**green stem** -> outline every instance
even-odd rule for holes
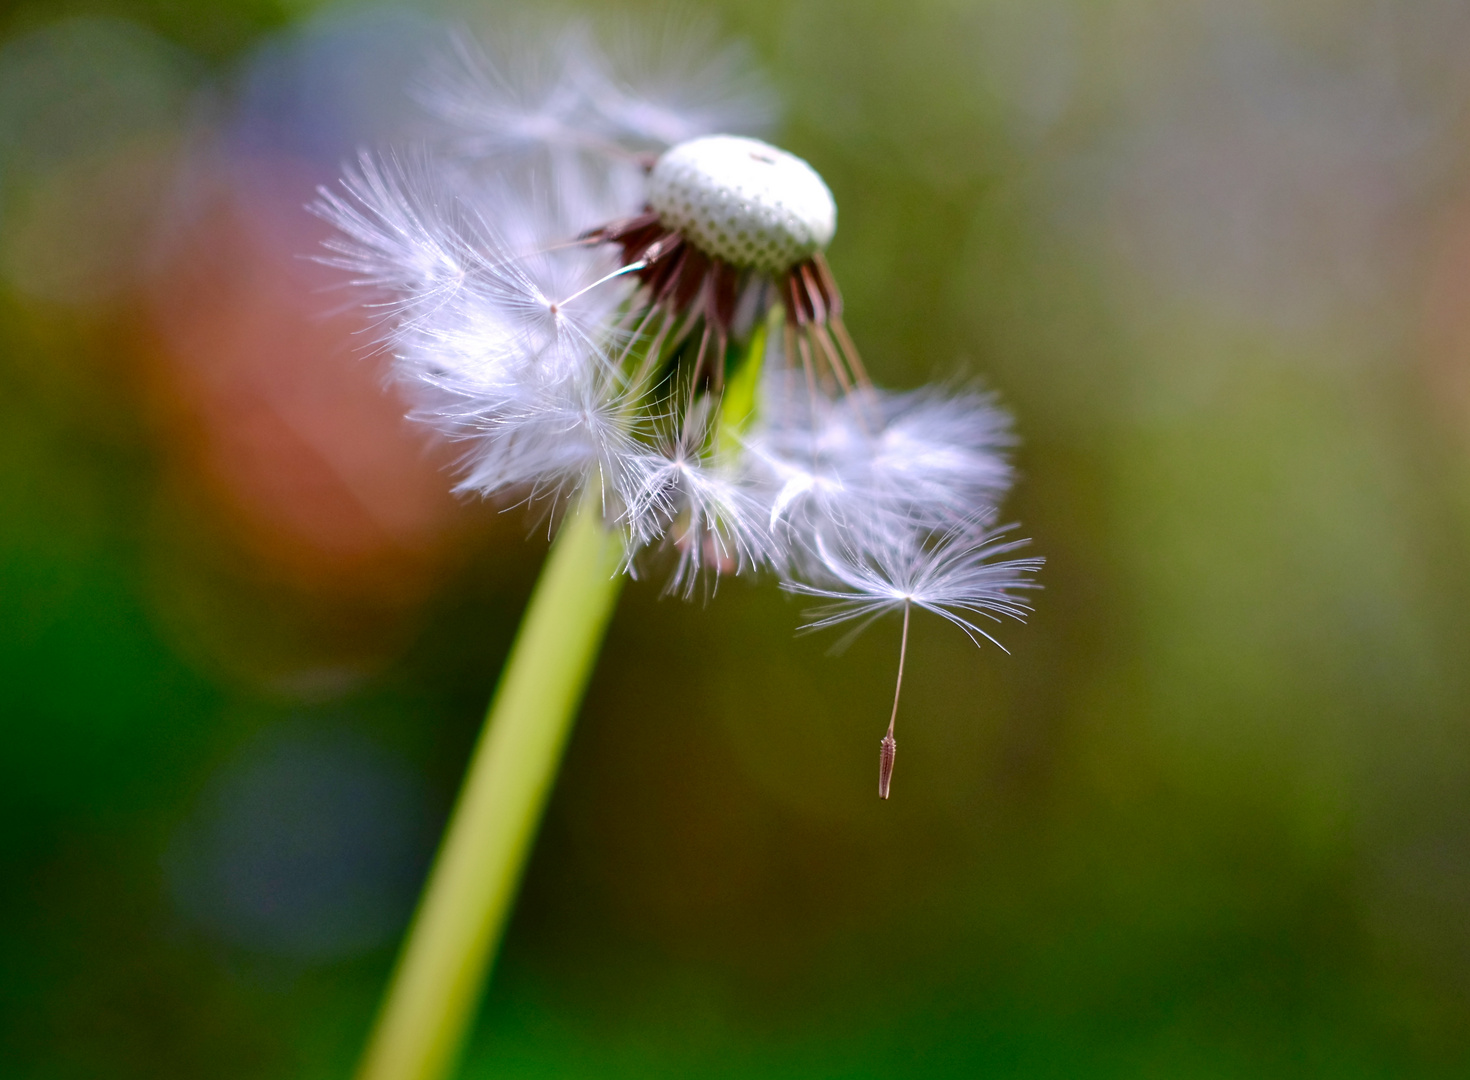
[[[450,1074],[468,1034],[574,719],[624,579],[617,569],[624,549],[621,535],[605,528],[594,497],[573,511],[558,533],[529,604],[494,697],[439,852],[359,1070],[356,1080],[440,1080]]]

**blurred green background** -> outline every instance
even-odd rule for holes
[[[1048,559],[1034,619],[982,653],[937,619],[915,623],[893,801],[873,798],[876,751],[890,697],[898,626],[881,622],[841,657],[794,631],[801,605],[765,583],[728,582],[708,605],[660,599],[658,580],[626,591],[549,813],[464,1072],[465,1077],[1442,1077],[1470,1075],[1470,4],[1457,0],[736,0],[684,10],[747,42],[785,104],[778,140],[824,173],[842,210],[831,257],[870,369],[889,386],[980,374],[1018,414],[1022,479],[1008,510]],[[416,115],[401,92],[450,18],[494,27],[509,7],[319,6],[303,0],[7,2],[0,27],[0,1074],[18,1078],[346,1077],[545,544],[525,515],[451,500],[442,462],[404,422],[364,347],[362,316],[309,256],[323,228],[300,208],[358,147],[412,138]],[[667,8],[602,5],[609,32],[667,18]]]

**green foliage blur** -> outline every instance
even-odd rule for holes
[[[1018,416],[1021,480],[1008,511],[1048,560],[1034,618],[982,652],[936,620],[915,621],[892,801],[873,797],[897,649],[897,623],[881,622],[838,657],[829,638],[795,636],[801,604],[765,583],[725,582],[707,603],[661,599],[657,573],[627,589],[563,770],[464,1072],[465,1077],[1451,1077],[1470,1073],[1470,64],[1470,8],[1452,0],[726,0],[675,12],[747,43],[785,105],[778,141],[824,174],[841,208],[831,259],[868,366],[884,385],[982,378]],[[399,418],[349,300],[309,259],[322,231],[300,208],[358,148],[412,137],[415,112],[404,91],[446,20],[496,29],[523,14],[502,4],[393,8],[272,0],[20,0],[0,16],[0,1073],[18,1080],[347,1077],[546,542],[534,517],[450,499],[445,461]],[[612,36],[672,18],[664,6],[598,4],[597,27]]]

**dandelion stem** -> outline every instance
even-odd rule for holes
[[[604,527],[597,498],[591,494],[565,520],[544,566],[504,669],[435,862],[357,1076],[357,1080],[440,1080],[451,1073],[468,1034],[574,719],[623,581],[618,569],[624,546],[619,534]]]
[[[885,736],[880,744],[880,778],[879,793],[881,798],[886,800],[889,796],[892,775],[896,753],[896,743],[894,732],[901,690],[906,657],[906,650],[912,604],[905,598],[900,654],[893,707],[888,727]]]

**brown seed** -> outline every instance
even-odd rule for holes
[[[890,731],[880,742],[880,770],[879,791],[880,799],[889,799],[890,788],[896,752],[896,740]]]

